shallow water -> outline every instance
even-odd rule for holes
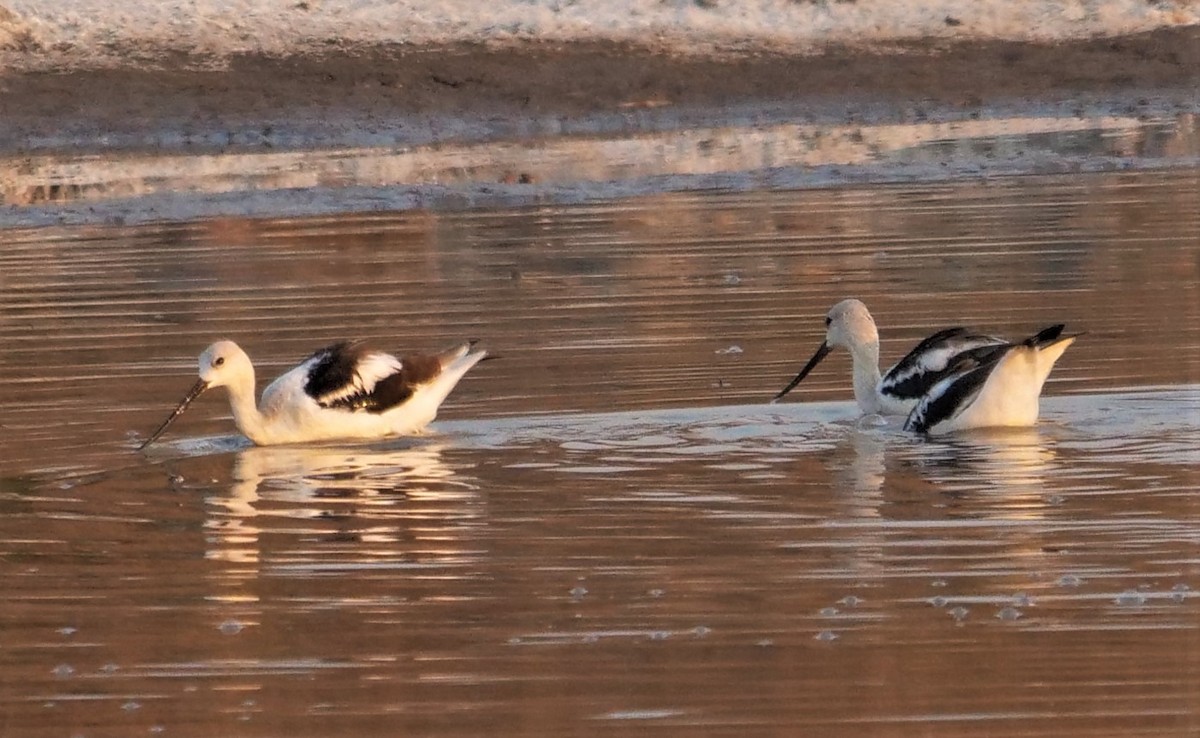
[[[1200,171],[1171,171],[789,192],[702,193],[507,211],[392,214],[6,231],[0,261],[4,382],[0,384],[0,570],[4,583],[0,732],[6,735],[562,735],[566,734],[1189,735],[1200,731],[1200,342]],[[221,398],[201,398],[148,455],[131,451],[192,383],[195,354],[217,336],[238,339],[268,375],[340,335],[368,336],[399,349],[431,349],[464,337],[480,337],[502,358],[474,369],[446,405],[435,432],[421,438],[351,446],[250,449],[234,435]],[[857,418],[848,398],[848,357],[836,353],[782,404],[765,404],[820,343],[824,310],[846,294],[862,297],[880,320],[885,358],[893,359],[933,328],[960,322],[1015,336],[1061,320],[1086,333],[1052,375],[1038,427],[925,441]]]

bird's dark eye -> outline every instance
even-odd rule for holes
[[[831,319],[828,315],[825,319],[825,324],[828,328],[831,324]]]
[[[214,360],[213,365],[214,367],[218,367],[222,366],[225,362],[225,357],[218,357]]]

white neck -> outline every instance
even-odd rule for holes
[[[880,409],[877,389],[881,379],[879,364],[879,346],[877,341],[856,345],[850,348],[853,360],[853,385],[855,398],[861,410],[865,414],[878,413]]]
[[[256,443],[261,443],[265,435],[265,426],[264,419],[257,407],[255,396],[255,378],[253,369],[240,376],[237,382],[228,386],[231,409],[237,428],[252,441]]]

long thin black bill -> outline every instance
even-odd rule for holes
[[[797,375],[785,388],[775,395],[772,401],[777,401],[783,397],[798,385],[811,371],[816,365],[830,353],[831,347],[823,341],[821,345],[813,356]]]
[[[137,450],[143,450],[156,440],[164,433],[167,428],[178,416],[182,414],[189,404],[208,388],[208,384],[205,380],[201,379],[196,382],[176,408],[166,419]]]

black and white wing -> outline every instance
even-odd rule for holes
[[[939,331],[920,342],[914,349],[887,371],[880,384],[880,394],[901,401],[916,400],[927,396],[934,386],[952,374],[959,373],[968,368],[960,363],[964,357],[971,358],[982,349],[986,349],[1008,344],[1005,340],[997,337],[975,334],[963,327],[955,327]]]
[[[910,413],[904,425],[906,431],[925,433],[938,424],[948,421],[967,410],[978,396],[983,387],[1004,356],[1015,347],[1012,343],[978,347],[964,352],[943,371],[943,377],[932,386]]]
[[[420,387],[429,383],[439,375],[448,361],[466,353],[467,345],[436,355],[410,355],[402,359],[372,348],[361,342],[343,342],[317,352],[302,365],[308,371],[304,390],[320,407],[374,413],[386,412],[408,401]]]
[[[412,390],[404,381],[404,364],[394,356],[371,348],[364,343],[355,341],[339,343],[316,352],[301,365],[307,372],[304,390],[319,406],[327,408],[380,413],[402,403],[412,395]]]

